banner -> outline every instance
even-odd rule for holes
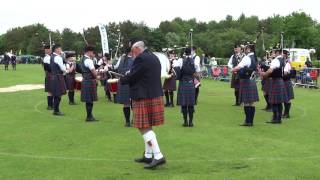
[[[99,26],[99,29],[101,37],[101,42],[102,46],[103,54],[108,53],[109,55],[109,49],[108,40],[106,27],[101,24],[97,25]]]

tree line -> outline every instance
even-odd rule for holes
[[[121,35],[121,45],[118,50],[123,53],[127,47],[129,39],[133,37],[143,37],[147,42],[148,47],[155,51],[160,51],[164,48],[183,47],[190,44],[189,35],[190,29],[193,29],[193,44],[198,47],[199,53],[205,53],[217,57],[228,57],[232,52],[233,45],[237,42],[243,43],[255,40],[258,34],[263,28],[263,34],[256,40],[257,52],[259,56],[263,56],[264,50],[279,43],[281,31],[284,33],[284,41],[285,47],[307,48],[307,49],[320,47],[320,24],[310,16],[304,12],[294,12],[287,16],[274,15],[265,19],[260,19],[256,16],[246,17],[243,13],[240,17],[236,18],[229,15],[223,20],[219,21],[200,22],[195,19],[184,20],[180,18],[176,18],[171,21],[164,21],[156,28],[149,28],[146,24],[127,21],[117,23],[113,22],[106,24],[110,48],[114,53],[117,48],[118,32],[120,29]],[[0,55],[6,51],[11,51],[22,54],[43,55],[42,45],[50,40],[48,38],[50,32],[53,41],[62,45],[64,50],[73,50],[78,53],[82,53],[85,43],[81,33],[75,32],[68,28],[66,28],[61,31],[51,31],[42,24],[34,24],[32,25],[10,29],[4,34],[0,35]],[[101,44],[98,26],[84,29],[83,33],[88,43],[97,47],[98,51],[101,51]],[[318,50],[315,56],[320,55]]]

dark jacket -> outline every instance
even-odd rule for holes
[[[158,97],[163,96],[162,86],[161,79],[161,65],[159,59],[153,53],[148,50],[145,51],[135,58],[135,59],[129,73],[124,77],[123,76],[120,80],[122,84],[129,84],[130,88],[130,98],[134,100],[154,98]]]

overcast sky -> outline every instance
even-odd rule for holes
[[[180,17],[184,19],[196,18],[198,20],[207,22],[211,20],[218,21],[225,18],[228,14],[237,18],[242,12],[247,16],[256,15],[260,18],[265,18],[276,14],[287,15],[294,11],[304,11],[317,20],[320,20],[320,3],[316,0],[266,0],[262,1],[256,0],[192,0],[194,1],[185,0],[95,0],[1,0],[0,7],[0,34],[4,33],[10,28],[37,23],[42,23],[52,30],[61,30],[66,27],[78,32],[84,28],[97,25],[99,23],[107,24],[108,22],[130,20],[136,22],[144,22],[151,27],[157,27],[161,21],[167,20],[171,20],[176,17]]]

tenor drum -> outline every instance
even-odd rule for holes
[[[109,88],[110,93],[115,94],[117,94],[118,88],[118,79],[109,79],[107,80],[108,86],[108,90]]]
[[[75,77],[75,90],[81,90],[81,82],[82,84],[83,77]]]

